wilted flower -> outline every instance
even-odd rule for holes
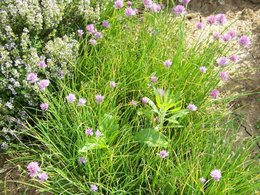
[[[242,35],[238,41],[238,44],[241,46],[246,48],[250,46],[251,45],[251,41],[250,40],[247,36],[243,35],[243,37]]]
[[[43,182],[46,181],[48,178],[48,174],[45,172],[38,174],[38,177],[42,183]]]
[[[207,68],[203,66],[199,68],[200,72],[205,73],[206,73],[207,69]]]
[[[203,178],[199,178],[199,180],[201,183],[205,183],[206,181],[206,179],[202,177]]]
[[[41,60],[38,65],[40,68],[45,68],[47,66],[44,60]]]
[[[158,78],[155,76],[153,75],[149,78],[152,80],[150,81],[154,83],[157,82]]]
[[[125,12],[125,16],[129,17],[132,16],[136,15],[136,10],[130,7],[129,7],[127,8],[126,8]]]
[[[36,83],[34,82],[38,81],[38,77],[36,73],[29,73],[26,78],[27,81],[30,81],[30,83]]]
[[[229,74],[227,72],[223,71],[219,73],[219,75],[222,80],[223,81],[227,81],[229,78]]]
[[[67,97],[66,95],[66,98],[69,103],[73,103],[76,99],[76,96],[75,95],[70,93],[70,95],[69,93]]]
[[[29,176],[32,177],[38,176],[37,175],[40,170],[41,172],[41,167],[40,169],[39,164],[38,162],[30,162],[27,167],[28,173],[29,171]]]
[[[220,93],[217,89],[215,89],[210,92],[210,96],[215,99],[217,99]]]
[[[167,60],[164,62],[164,66],[168,68],[172,65],[172,61],[171,60]]]
[[[48,110],[49,104],[47,103],[41,103],[40,106],[41,110],[45,111]]]
[[[143,104],[147,104],[148,102],[148,98],[147,97],[143,97],[142,99],[141,97],[141,101]]]
[[[79,164],[86,164],[86,158],[84,157],[80,157],[78,160]]]
[[[79,106],[84,106],[86,103],[86,99],[84,98],[79,98],[78,105]]]
[[[221,57],[217,59],[217,63],[221,66],[224,66],[228,64],[228,59],[224,56]]]
[[[115,81],[110,81],[110,86],[111,88],[115,88],[116,86],[117,85]]]
[[[230,60],[234,62],[237,62],[238,60],[238,56],[236,55],[232,55],[231,57],[230,55]]]
[[[162,150],[162,152],[161,150],[159,154],[161,158],[165,158],[170,155],[168,153],[166,150]]]
[[[89,42],[91,45],[96,45],[97,43],[98,42],[94,39],[90,39]]]
[[[221,178],[221,171],[219,170],[215,170],[211,171],[210,175],[215,181],[219,181]]]
[[[104,96],[103,96],[99,94],[100,95],[96,95],[95,99],[96,97],[96,102],[99,104],[103,102],[104,98]]]
[[[183,5],[178,5],[174,8],[173,9],[174,13],[177,15],[181,15],[186,13],[185,8]]]
[[[131,100],[129,103],[129,105],[133,106],[137,106],[138,104],[138,102],[134,100]]]
[[[93,134],[93,129],[91,128],[87,128],[85,131],[85,135],[90,136],[94,135]]]
[[[90,185],[90,190],[94,192],[96,192],[98,189],[97,185],[93,184]]]
[[[189,109],[191,111],[197,111],[197,106],[193,104],[189,104],[187,107],[187,109]]]
[[[119,9],[123,7],[123,0],[116,0],[114,4],[114,7],[117,9]]]
[[[203,23],[202,22],[198,22],[196,25],[197,29],[199,29],[199,30],[203,28]]]
[[[208,19],[206,19],[208,24],[212,25],[216,23],[216,17],[213,15],[211,15],[206,18]]]
[[[95,134],[97,138],[103,136],[102,132],[99,130],[98,129],[95,133]]]
[[[219,25],[224,25],[227,21],[227,19],[225,14],[217,14],[216,16],[216,20]]]
[[[47,79],[43,79],[45,80],[40,80],[38,84],[39,87],[41,91],[45,90],[49,85],[50,83],[51,82]]]
[[[106,28],[109,28],[110,26],[109,22],[107,20],[103,20],[105,21],[102,21],[102,26]]]
[[[78,36],[82,36],[84,33],[84,31],[80,29],[78,31],[77,30]]]

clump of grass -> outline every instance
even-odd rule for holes
[[[225,107],[230,98],[224,99],[223,95],[210,97],[210,92],[217,87],[220,80],[218,74],[224,68],[217,65],[217,59],[228,53],[230,43],[222,43],[213,39],[209,33],[204,40],[187,40],[189,34],[185,26],[185,17],[181,16],[177,17],[169,14],[167,10],[155,14],[145,10],[142,14],[130,17],[124,17],[122,8],[111,12],[111,4],[107,11],[113,14],[108,20],[111,28],[105,28],[100,25],[95,26],[98,32],[102,32],[104,38],[96,39],[97,43],[89,42],[95,35],[95,30],[79,37],[81,51],[76,64],[71,64],[74,68],[73,75],[55,83],[56,90],[48,89],[41,94],[42,102],[46,104],[37,116],[31,117],[35,125],[28,127],[27,134],[33,138],[26,146],[18,148],[23,157],[17,158],[16,162],[26,162],[37,161],[44,172],[48,173],[49,178],[37,186],[40,191],[56,194],[77,194],[95,192],[106,194],[189,194],[197,193],[216,194],[240,194],[253,193],[256,189],[256,176],[253,169],[253,160],[246,161],[249,155],[249,147],[241,148],[234,148],[232,132],[236,129],[231,121],[227,122],[228,113]],[[212,176],[212,170],[220,170],[222,175]],[[199,68],[203,66],[204,72]],[[33,180],[38,181],[37,177]]]

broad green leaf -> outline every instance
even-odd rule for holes
[[[105,148],[108,146],[105,143],[104,138],[96,138],[94,139],[88,139],[84,146],[78,151],[81,152],[86,152],[92,150]]]
[[[119,133],[119,125],[117,120],[116,117],[115,117],[110,114],[105,114],[101,123],[99,126],[100,129],[103,134],[104,132],[104,135],[106,138],[108,142],[113,142],[113,141],[117,136]]]
[[[180,110],[176,112],[173,114],[172,115],[168,120],[171,121],[173,121],[179,118],[186,116],[189,112],[187,109],[182,109],[184,110]]]

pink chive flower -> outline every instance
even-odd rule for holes
[[[225,14],[217,14],[216,16],[216,20],[219,25],[224,25],[227,21],[227,19]]]
[[[78,36],[82,36],[84,33],[84,31],[80,29],[78,31],[77,30]]]
[[[89,34],[94,34],[96,31],[94,24],[90,24],[86,26],[86,30],[87,30]]]
[[[27,167],[28,173],[29,171],[29,176],[32,177],[33,177],[37,176],[38,172],[42,171],[41,170],[40,166],[39,168],[39,163],[37,162],[30,162]]]
[[[114,4],[114,7],[117,9],[119,9],[123,7],[123,0],[116,0]]]
[[[42,183],[43,182],[46,181],[48,178],[48,174],[44,172],[39,174],[38,173],[38,177]]]
[[[250,46],[251,44],[251,40],[246,36],[244,35],[240,37],[238,41],[238,44],[241,46],[246,48]]]
[[[234,62],[237,62],[238,60],[238,56],[236,55],[232,55],[231,57],[230,55],[230,60]]]
[[[199,180],[201,183],[205,183],[206,181],[206,179],[202,177],[203,178],[199,178]]]
[[[38,84],[38,88],[39,87],[41,91],[43,91],[49,86],[50,82],[48,79],[43,79],[45,80],[40,80]]]
[[[96,192],[98,189],[97,185],[93,184],[90,185],[90,190],[94,192]]]
[[[97,138],[103,136],[103,133],[99,130],[98,129],[95,133],[95,134]]]
[[[70,93],[69,92],[68,96],[66,96],[67,101],[70,103],[71,103],[75,102],[76,98],[76,96],[74,94]]]
[[[189,109],[191,111],[197,111],[197,106],[193,104],[189,104],[187,107],[187,109]]]
[[[137,106],[138,104],[138,102],[134,100],[131,100],[129,103],[129,105],[133,106]]]
[[[215,89],[210,92],[210,96],[215,99],[217,99],[219,96],[220,92],[216,89]]]
[[[93,129],[91,128],[87,128],[85,131],[85,135],[90,136],[94,135],[93,134]]]
[[[41,110],[45,111],[48,110],[49,104],[47,103],[41,103],[40,106]]]
[[[47,66],[44,60],[41,60],[38,65],[38,67],[43,68],[47,67]]]
[[[198,22],[196,25],[197,29],[201,30],[203,27],[204,26],[202,22]]]
[[[106,28],[110,28],[110,25],[108,21],[107,20],[103,20],[105,21],[102,21],[102,26]]]
[[[95,35],[96,39],[100,39],[104,37],[103,36],[101,32],[96,32]]]
[[[157,82],[158,78],[155,76],[153,75],[149,78],[152,80],[150,81],[154,83]]]
[[[78,105],[79,106],[84,106],[86,103],[86,99],[84,98],[79,98]]]
[[[161,150],[159,154],[161,158],[165,158],[170,155],[168,153],[166,150],[162,150],[162,152]]]
[[[30,82],[31,83],[36,83],[34,82],[38,81],[38,77],[37,74],[32,72],[33,73],[29,73],[26,78],[26,80]]]
[[[220,180],[222,176],[221,175],[221,171],[216,169],[216,170],[211,171],[210,175],[215,181],[219,181]]]
[[[227,33],[227,35],[226,33],[223,37],[223,40],[226,42],[230,41],[232,39],[231,35]]]
[[[221,81],[228,81],[229,79],[229,74],[227,72],[223,71],[219,73],[219,77],[223,80]]]
[[[98,42],[94,39],[90,39],[89,42],[91,45],[96,45],[97,43]]]
[[[147,104],[148,102],[148,98],[147,97],[143,97],[142,99],[141,97],[141,101],[143,104]]]
[[[215,40],[219,40],[221,37],[220,33],[216,32],[213,33],[213,37]]]
[[[115,88],[116,86],[117,85],[115,81],[110,81],[110,86],[111,88]]]
[[[149,7],[151,11],[157,13],[161,11],[161,9],[162,9],[160,4],[152,3],[153,4],[149,6],[151,7]]]
[[[200,72],[205,73],[206,73],[207,69],[207,68],[203,66],[199,68]]]
[[[231,30],[227,33],[233,38],[236,38],[237,36],[237,34],[235,30]]]
[[[79,164],[86,164],[86,158],[84,157],[80,157],[78,160]]]
[[[136,10],[130,7],[129,7],[127,8],[126,8],[125,12],[125,16],[129,17],[132,16],[136,15]]]
[[[213,15],[209,15],[211,16],[208,16],[206,20],[209,25],[212,25],[216,23],[216,17]]]
[[[224,56],[221,57],[217,59],[217,63],[221,66],[226,66],[228,63],[228,59]]]
[[[97,103],[99,104],[103,102],[104,100],[104,96],[103,96],[99,94],[100,95],[97,95],[95,96],[96,102]]]
[[[151,5],[152,5],[153,1],[151,0],[142,0],[143,3],[146,8]]]
[[[167,68],[168,68],[172,65],[172,61],[171,60],[167,60],[164,62],[164,66]]]
[[[163,89],[159,89],[157,90],[160,95],[163,96],[164,96],[165,93]]]
[[[173,12],[177,15],[182,15],[186,13],[185,8],[183,5],[177,5],[174,9],[173,7]]]
[[[130,7],[131,5],[132,7],[132,2],[130,1],[125,2],[128,4],[126,5]]]
[[[184,5],[186,5],[192,0],[179,0],[180,3]]]

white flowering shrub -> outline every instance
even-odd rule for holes
[[[0,2],[0,91],[1,95],[0,100],[0,143],[1,149],[7,149],[8,142],[19,135],[19,131],[21,131],[21,126],[25,120],[24,108],[28,106],[38,107],[39,105],[37,92],[38,90],[36,83],[29,82],[27,76],[31,73],[36,73],[38,79],[47,79],[51,81],[63,78],[65,74],[69,74],[78,54],[78,42],[73,33],[79,28],[83,28],[89,20],[93,20],[98,17],[96,5],[90,5],[89,0],[6,0]]]

